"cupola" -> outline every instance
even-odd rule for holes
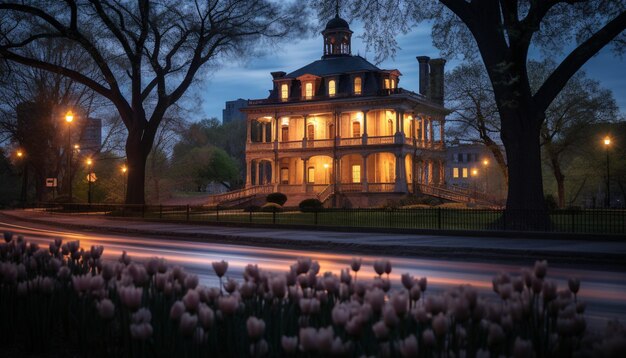
[[[339,17],[339,8],[337,4],[336,9],[336,16],[328,22],[322,33],[324,40],[324,58],[335,56],[347,56],[351,55],[351,36],[353,32],[349,29],[349,25],[347,21]]]

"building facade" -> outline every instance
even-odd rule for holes
[[[232,101],[227,101],[225,104],[225,109],[223,109],[223,114],[222,123],[225,124],[233,121],[244,120],[248,117],[240,110],[248,106],[248,101],[244,99],[239,98],[239,99]]]
[[[472,191],[476,191],[488,194],[500,199],[506,196],[506,186],[505,179],[500,169],[492,152],[484,145],[480,143],[467,143],[463,144],[453,143],[446,148],[447,155],[446,164],[446,179],[448,187],[466,189]]]
[[[401,73],[396,69],[387,70],[378,68],[362,57],[351,54],[351,31],[346,21],[336,16],[327,25],[322,33],[324,54],[322,58],[290,73],[272,71],[273,83],[269,98],[249,101],[247,108],[242,110],[247,116],[246,172],[246,188],[267,187],[296,198],[317,197],[323,201],[336,194],[344,194],[356,198],[366,198],[372,194],[405,194],[419,189],[419,185],[445,185],[445,137],[444,122],[447,111],[443,106],[443,77],[445,60],[418,56],[420,71],[420,94],[400,88]],[[356,205],[367,205],[367,200]]]

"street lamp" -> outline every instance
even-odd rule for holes
[[[91,158],[88,158],[86,162],[88,167],[88,173],[87,177],[88,183],[88,204],[92,204],[92,183],[93,179],[92,174],[93,162]]]
[[[67,123],[68,133],[68,137],[67,158],[68,172],[69,194],[69,202],[73,201],[72,200],[72,185],[71,164],[72,158],[71,135],[71,124],[74,118],[73,112],[69,111],[65,114],[65,119]]]
[[[475,168],[474,167],[471,171],[471,175],[473,178],[474,194],[476,197],[477,189],[476,182],[478,174],[478,170]]]
[[[27,168],[25,163],[23,159],[24,159],[24,153],[23,151],[18,149],[16,153],[17,159],[22,163],[20,163],[22,167],[22,184],[20,198],[23,204],[26,202],[27,196],[28,177]]]
[[[126,194],[126,189],[127,173],[128,169],[126,165],[123,165],[121,169],[122,172],[124,177],[123,181],[125,182],[123,183],[124,189],[124,199],[122,200],[125,200]]]
[[[485,168],[485,176],[484,174],[485,180],[485,192],[489,193],[488,182],[489,177],[488,172],[489,159],[484,159],[482,163]]]
[[[603,141],[604,143],[606,154],[606,207],[610,209],[610,181],[609,152],[609,148],[611,144],[611,138],[608,136],[606,136]]]

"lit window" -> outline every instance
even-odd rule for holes
[[[453,178],[458,178],[459,176],[459,168],[455,168],[457,167],[453,168]]]
[[[284,184],[288,184],[289,182],[289,169],[287,168],[281,168],[280,173],[281,179],[281,183]]]
[[[307,136],[308,140],[314,140],[315,138],[315,128],[313,124],[309,124],[307,127]]]
[[[352,168],[352,182],[355,183],[360,183],[361,181],[361,166],[359,165],[353,165]]]
[[[356,121],[354,121],[352,125],[352,131],[353,137],[360,137],[361,133],[361,127],[360,122]]]
[[[362,92],[362,81],[360,77],[356,77],[354,80],[354,94],[356,95],[360,95]]]
[[[388,78],[384,80],[384,87],[385,89],[389,89],[390,87],[390,82]]]
[[[333,96],[335,96],[336,92],[336,84],[335,80],[330,80],[328,84],[328,95],[332,97]]]
[[[281,130],[281,133],[282,141],[285,142],[289,141],[289,130],[288,126],[283,126]]]
[[[391,79],[391,88],[396,88],[395,79]]]
[[[313,85],[311,82],[307,82],[305,86],[305,95],[307,99],[309,99],[313,97]]]
[[[462,170],[463,178],[467,178],[468,176],[468,168],[462,168]]]
[[[315,168],[313,167],[309,167],[308,170],[307,174],[308,178],[307,178],[308,183],[314,183],[315,181]]]
[[[281,99],[283,100],[287,100],[289,95],[289,91],[288,86],[287,84],[282,84],[281,87]]]

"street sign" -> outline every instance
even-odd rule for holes
[[[57,178],[46,178],[46,187],[57,187]]]
[[[96,174],[92,172],[93,173],[89,173],[86,177],[87,181],[92,183],[96,181],[97,179],[97,178]]]

